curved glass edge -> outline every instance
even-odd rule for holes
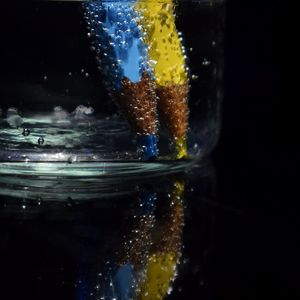
[[[100,199],[115,198],[133,192],[135,186],[142,184],[149,184],[149,182],[154,182],[156,187],[159,188],[163,180],[172,178],[180,174],[183,176],[188,175],[196,169],[198,174],[205,174],[209,173],[212,165],[210,159],[205,160],[181,163],[176,165],[164,163],[156,166],[161,169],[163,164],[163,171],[158,172],[148,167],[147,172],[127,174],[126,173],[120,174],[119,170],[114,174],[112,173],[100,176],[89,177],[81,176],[75,177],[73,172],[73,177],[60,175],[60,176],[37,175],[36,172],[14,175],[14,173],[8,174],[1,174],[0,179],[0,196],[5,196],[10,198],[27,199],[39,202],[49,201],[60,202],[65,202],[69,199],[71,202],[76,201],[84,201],[96,199]],[[111,169],[115,163],[108,165]]]

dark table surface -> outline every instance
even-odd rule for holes
[[[218,147],[213,160],[197,167],[187,173],[135,182],[126,186],[126,192],[119,183],[119,194],[104,197],[93,194],[90,200],[80,201],[71,194],[65,193],[65,201],[55,202],[47,202],[38,197],[34,199],[16,198],[2,196],[0,214],[1,230],[0,251],[1,271],[1,292],[5,299],[18,299],[22,297],[30,299],[98,299],[96,294],[88,295],[97,282],[97,274],[102,273],[106,276],[113,276],[105,266],[105,262],[115,265],[120,257],[125,257],[130,252],[126,247],[131,237],[130,232],[136,228],[140,228],[139,234],[143,231],[136,222],[145,216],[152,216],[158,227],[154,227],[152,235],[171,234],[170,244],[177,239],[177,246],[164,246],[164,242],[154,238],[154,248],[158,251],[174,251],[182,254],[177,267],[177,276],[168,299],[269,299],[275,297],[282,299],[297,299],[299,272],[296,262],[298,241],[297,235],[298,203],[298,165],[286,159],[268,157],[244,160],[227,159],[225,155],[219,155],[222,148]],[[170,201],[176,182],[185,182],[185,190],[181,200],[183,216],[179,220]],[[80,279],[86,278],[85,296],[80,296]],[[183,223],[185,227],[172,229],[173,222]],[[146,249],[142,247],[140,261],[147,256]],[[145,234],[137,237],[146,244]],[[100,287],[105,291],[105,283]]]

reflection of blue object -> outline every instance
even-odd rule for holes
[[[147,51],[147,47],[144,43],[142,38],[143,34],[142,29],[137,25],[138,17],[138,13],[134,11],[133,7],[134,3],[132,1],[114,2],[103,2],[99,0],[90,1],[85,4],[87,21],[93,34],[96,38],[95,46],[99,54],[99,64],[104,75],[108,85],[115,90],[119,91],[121,87],[121,81],[126,76],[132,83],[140,82],[142,73],[145,72],[151,77],[151,69],[148,62]]]
[[[91,287],[88,280],[85,276],[81,274],[80,278],[78,282],[78,299],[81,300],[85,300],[89,299],[89,295],[91,291]]]
[[[147,135],[139,136],[137,139],[138,144],[139,144],[142,149],[143,154],[145,159],[148,160],[154,159],[158,156],[157,141],[157,136],[155,135],[149,135],[151,134]]]
[[[141,197],[142,207],[144,214],[151,215],[154,213],[155,205],[155,203],[157,199],[157,194],[153,192],[143,192],[142,196]]]
[[[138,25],[140,16],[134,9],[134,1],[124,0],[118,2],[114,1],[91,0],[84,4],[86,13],[85,14],[91,32],[94,38],[94,43],[97,54],[97,59],[107,87],[116,95],[121,92],[122,85],[122,81],[125,77],[132,83],[137,83],[141,81],[143,73],[146,74],[150,79],[154,80],[153,70],[151,68],[147,50],[148,46],[144,43],[143,36],[144,34],[140,24]],[[157,136],[149,134],[137,139],[145,160],[155,159],[158,155],[157,144]]]
[[[86,266],[80,270],[79,278],[77,288],[77,300],[111,299],[122,300],[126,300],[133,299],[136,286],[136,276],[139,276],[135,269],[130,257],[125,263],[126,264],[120,265],[115,262],[107,264],[105,266],[102,270],[101,278],[94,276],[90,269],[90,266]],[[141,217],[142,222],[148,222],[152,220],[151,216],[154,216],[154,211],[156,206],[157,194],[150,190],[142,189],[140,193]],[[145,254],[150,246],[150,242],[144,245]],[[152,223],[148,223],[148,231]],[[146,221],[145,216],[151,218]]]
[[[133,294],[135,285],[134,268],[131,264],[128,264],[120,266],[114,266],[112,270],[106,269],[106,275],[102,278],[102,282],[94,282],[94,278],[88,278],[82,274],[80,277],[78,288],[78,300],[82,300],[103,299],[100,297],[104,297],[104,299],[128,300],[133,298]],[[97,285],[100,288],[96,288]]]
[[[120,267],[112,279],[113,288],[115,293],[114,297],[119,300],[128,300],[133,298],[133,295],[132,295],[134,287],[134,270],[132,265],[127,264]]]

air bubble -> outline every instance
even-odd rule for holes
[[[70,197],[68,197],[65,205],[66,207],[70,208],[74,206],[74,202],[72,198]]]
[[[75,156],[70,156],[68,159],[68,163],[71,164],[77,161],[77,157]]]
[[[203,66],[209,66],[211,63],[211,61],[210,61],[205,58],[204,59],[202,63]]]
[[[45,144],[44,143],[44,138],[42,137],[41,136],[38,140],[38,144],[41,145]]]
[[[26,128],[24,128],[22,134],[24,136],[29,136],[30,134],[30,130]]]

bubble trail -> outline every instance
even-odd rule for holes
[[[116,101],[121,111],[128,121],[133,131],[137,136],[137,141],[145,159],[152,159],[156,158],[158,154],[157,143],[158,119],[157,112],[157,99],[155,91],[155,86],[151,63],[148,54],[148,46],[144,41],[145,34],[140,25],[142,23],[140,14],[134,8],[134,2],[130,1],[110,2],[105,2],[98,0],[93,0],[84,4],[85,16],[93,42],[93,46],[97,54],[97,60],[101,71],[105,78],[105,83],[111,95]]]

